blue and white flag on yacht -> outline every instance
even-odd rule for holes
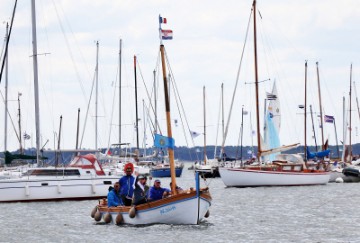
[[[161,134],[155,134],[154,142],[154,146],[158,148],[167,148],[174,149],[175,145],[175,140],[172,138],[160,135]]]

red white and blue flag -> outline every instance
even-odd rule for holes
[[[167,18],[162,18],[164,17],[159,16],[159,24],[166,24],[167,22]]]
[[[161,38],[164,40],[172,40],[173,38],[173,31],[171,30],[162,30],[161,28]]]
[[[327,123],[334,123],[335,119],[334,116],[325,115],[324,117],[324,121]]]

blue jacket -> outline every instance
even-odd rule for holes
[[[122,201],[119,193],[115,193],[117,192],[113,189],[108,193],[107,199],[108,205],[108,207],[117,207],[115,206],[123,205],[123,202]]]
[[[136,178],[131,175],[129,176],[125,175],[119,179],[120,186],[121,186],[120,190],[120,194],[121,196],[125,196],[131,199],[133,195],[134,187],[133,189],[135,179]]]
[[[163,193],[166,192],[170,192],[170,190],[166,188],[157,188],[153,186],[150,188],[149,195],[149,199],[150,201],[154,201],[159,200],[163,198]]]

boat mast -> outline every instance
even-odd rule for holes
[[[38,81],[38,72],[37,51],[37,47],[36,26],[36,21],[35,4],[35,0],[31,1],[32,24],[32,35],[33,63],[34,85],[35,107],[35,114],[36,136],[36,157],[37,165],[41,167],[40,154],[40,120],[39,113],[40,115],[39,102]]]
[[[305,163],[307,160],[307,61],[305,61],[305,93],[304,116],[304,157]]]
[[[346,131],[347,133],[346,124],[346,109],[345,98],[343,95],[343,141],[346,141]],[[347,159],[345,155],[346,153],[346,144],[347,143],[343,142],[343,148],[342,157],[342,161],[347,162],[346,159]]]
[[[80,108],[78,108],[78,113],[77,122],[77,126],[76,141],[76,150],[78,150],[79,133],[79,129],[80,115]],[[75,154],[76,156],[76,153]]]
[[[18,94],[18,119],[19,135],[19,149],[20,154],[23,154],[22,140],[21,127],[21,113],[20,100],[20,96],[23,94],[19,93]]]
[[[206,157],[207,159],[206,152],[206,114],[205,97],[205,86],[203,86],[203,114],[204,118],[203,116],[204,122],[204,165],[206,165]]]
[[[321,97],[320,82],[319,73],[318,62],[316,62],[317,69],[317,73],[318,89],[319,104],[320,112],[320,123],[321,129],[322,145],[322,150],[326,149],[325,148],[324,146],[324,142],[323,125],[323,121],[322,108]]]
[[[61,114],[60,119],[59,131],[58,136],[58,144],[57,149],[58,151],[56,152],[55,167],[57,167],[59,163],[57,162],[59,162],[60,150],[61,133],[62,121],[62,116]]]
[[[96,71],[95,69],[96,75],[96,83],[95,100],[95,150],[99,149],[98,148],[98,139],[97,135],[98,131],[98,61],[99,47],[99,43],[97,40],[96,45]]]
[[[164,45],[162,44],[161,43],[160,48],[162,67],[163,79],[164,87],[166,116],[167,126],[167,131],[168,139],[171,140],[172,138],[171,120],[170,113],[170,106],[168,90],[167,79],[165,62]],[[171,180],[172,184],[171,189],[174,193],[175,195],[177,194],[176,187],[176,176],[175,172],[174,153],[173,148],[168,147],[169,163],[170,161]]]
[[[352,65],[351,63],[350,70],[350,82],[349,101],[349,150],[350,162],[349,160],[350,164],[352,160],[352,142],[351,138],[352,132],[352,113],[351,111],[352,107],[351,102],[352,104]]]
[[[221,102],[222,110],[221,108],[222,112],[222,142],[223,140],[222,144],[221,153],[219,157],[223,159],[221,160],[225,160],[225,158],[223,158],[223,153],[225,153],[224,146],[225,132],[224,127],[225,129],[224,124],[224,96],[223,91],[224,85],[222,82],[221,87]]]
[[[6,52],[5,69],[5,109],[4,120],[5,118],[4,125],[4,151],[7,151],[7,125],[8,101],[8,56]],[[7,43],[7,41],[9,37],[9,26],[8,22],[6,26],[6,31],[5,40]]]
[[[122,105],[121,98],[121,83],[122,69],[122,39],[120,39],[119,48],[119,144],[121,144],[121,103]]]
[[[259,162],[261,158],[261,150],[260,131],[260,121],[259,104],[259,100],[258,81],[258,72],[257,53],[257,44],[256,25],[256,0],[254,0],[253,3],[254,26],[254,58],[255,74],[255,78],[256,98],[256,108],[257,128],[257,149],[258,147],[257,158]]]
[[[317,142],[316,137],[314,124],[313,113],[312,109],[312,105],[309,105],[310,109],[310,113],[312,122],[312,128],[313,134],[315,145],[316,152],[318,152]]]
[[[136,63],[136,57],[134,54],[134,68],[135,84],[135,101],[136,117],[136,124],[135,122],[136,130],[137,146],[137,150],[139,150],[139,140],[138,123],[138,112],[137,95],[137,80]]]

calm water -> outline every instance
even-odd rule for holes
[[[206,184],[210,187],[213,198],[210,217],[200,225],[189,226],[156,225],[139,227],[98,224],[90,217],[90,212],[98,201],[82,201],[72,202],[68,201],[58,202],[0,204],[0,242],[135,242],[203,242],[207,241],[214,242],[360,242],[360,184],[330,184],[323,186],[294,187],[250,188],[225,188],[220,178],[206,180]],[[183,175],[178,181],[178,185],[185,188],[194,185],[192,172],[184,168]],[[163,186],[168,185],[169,179],[162,179]]]

